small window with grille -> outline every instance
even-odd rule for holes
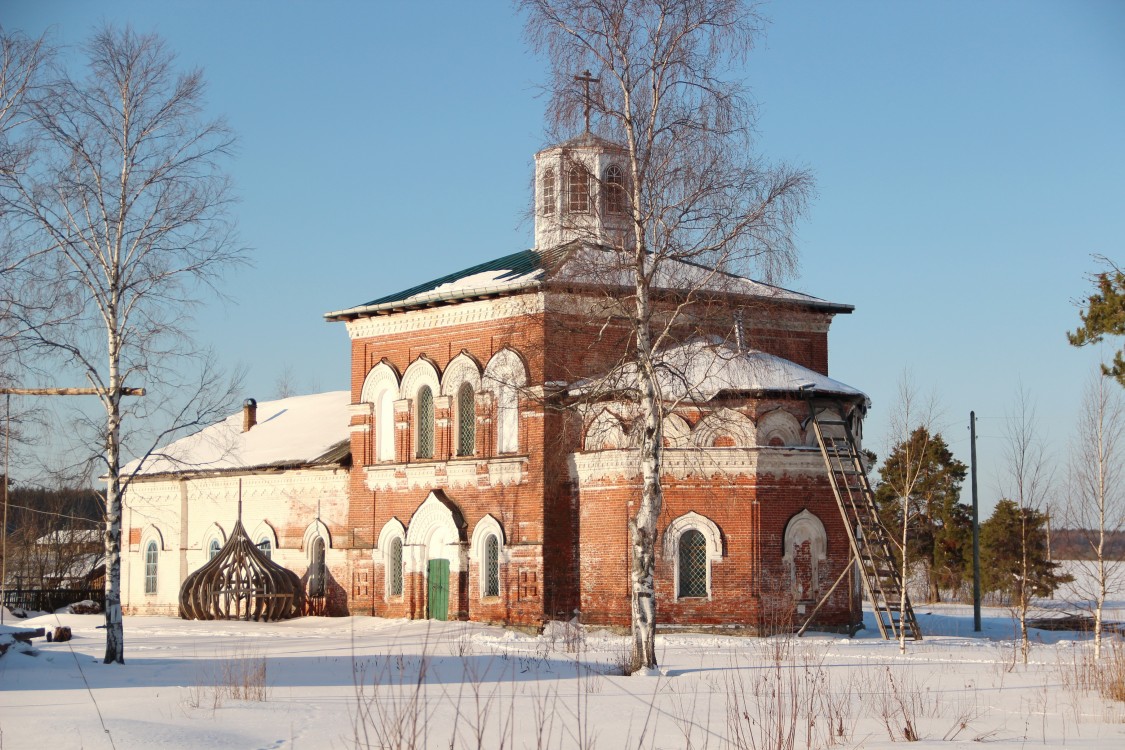
[[[584,213],[589,211],[590,183],[590,176],[588,171],[579,164],[570,169],[568,176],[568,211],[574,213]]]
[[[605,198],[605,213],[612,215],[619,215],[625,213],[626,202],[624,174],[618,166],[612,165],[605,170],[603,185]]]
[[[390,551],[388,564],[388,590],[390,596],[401,596],[403,593],[403,539],[395,537],[390,544]]]
[[[457,410],[458,414],[458,437],[457,456],[470,456],[475,454],[475,396],[470,383],[463,383],[458,392]]]
[[[541,211],[543,215],[552,215],[555,211],[556,200],[555,179],[555,173],[553,169],[546,169],[543,175],[541,186]]]
[[[150,541],[146,547],[145,556],[145,571],[144,588],[145,594],[157,594],[158,547],[155,541]]]
[[[424,386],[418,390],[416,419],[417,417],[417,445],[416,458],[432,458],[434,453],[434,422],[435,416],[433,395],[429,386]]]
[[[258,542],[257,547],[267,558],[272,559],[272,542],[267,538],[263,538]]]
[[[708,596],[707,577],[707,550],[706,541],[702,533],[695,529],[689,529],[680,536],[678,555],[678,598],[703,597]]]
[[[483,571],[484,577],[482,589],[482,595],[486,597],[499,596],[499,547],[498,538],[494,535],[489,535],[485,541],[484,550],[484,562]]]
[[[218,539],[212,539],[209,546],[209,560],[215,558],[219,553],[221,549],[221,545]]]

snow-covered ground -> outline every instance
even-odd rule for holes
[[[987,609],[982,633],[973,633],[971,607],[942,604],[917,608],[926,637],[900,654],[896,644],[882,641],[872,623],[854,639],[826,634],[761,639],[670,633],[659,637],[660,674],[626,677],[613,675],[624,649],[624,638],[600,631],[581,633],[556,623],[539,637],[475,624],[352,618],[306,618],[274,624],[185,621],[168,618],[126,618],[126,666],[99,664],[104,645],[101,616],[57,614],[7,622],[29,627],[71,626],[75,639],[62,644],[35,640],[35,656],[13,650],[0,659],[0,746],[6,750],[29,748],[345,748],[357,747],[554,748],[753,748],[798,747],[885,748],[902,739],[908,724],[923,748],[985,742],[997,747],[1125,748],[1125,704],[1108,701],[1080,684],[1090,648],[1074,634],[1035,630],[1029,665],[1021,664],[1013,639],[1013,624],[1007,610]],[[793,732],[793,745],[771,741]]]

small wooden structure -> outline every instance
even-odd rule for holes
[[[302,582],[295,573],[275,563],[251,541],[239,517],[229,539],[216,556],[186,578],[180,590],[180,616],[184,619],[231,619],[271,621],[292,618],[300,613]]]

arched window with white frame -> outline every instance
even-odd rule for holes
[[[429,386],[423,386],[418,390],[415,414],[416,446],[416,458],[433,458],[434,454],[435,426],[435,409],[433,393]]]
[[[567,172],[568,178],[567,210],[571,213],[587,213],[590,209],[590,173],[582,164],[573,164]]]
[[[476,428],[475,396],[471,383],[465,382],[458,388],[457,401],[457,456],[471,456],[475,454]]]
[[[214,559],[220,552],[222,547],[218,539],[212,538],[209,545],[208,552],[208,560]]]
[[[607,215],[621,215],[625,213],[626,207],[626,194],[624,172],[616,165],[610,165],[605,171],[603,179],[604,210]]]
[[[541,180],[541,190],[540,194],[541,202],[541,211],[542,215],[551,215],[555,213],[556,205],[556,181],[554,169],[548,167],[543,173]]]
[[[376,462],[395,461],[395,427],[394,404],[399,392],[399,377],[395,370],[386,362],[380,362],[368,373],[362,388],[361,401],[372,404],[372,410],[374,433],[374,443],[373,450]]]
[[[712,581],[713,565],[723,557],[722,536],[718,526],[710,519],[693,511],[674,519],[665,531],[663,541],[663,555],[673,566],[673,588],[677,600],[699,598],[710,599],[712,594]]]
[[[527,369],[521,357],[513,349],[505,348],[497,352],[488,363],[483,380],[483,387],[493,391],[496,405],[496,451],[501,454],[519,452],[519,431],[520,427],[519,396],[521,389],[526,386],[528,380]]]
[[[479,597],[484,598],[499,597],[501,593],[501,567],[507,560],[504,548],[504,532],[498,520],[491,515],[486,515],[476,524],[471,541],[471,556],[476,565],[479,584]]]
[[[374,558],[377,563],[380,557],[384,568],[384,599],[401,598],[404,592],[405,558],[405,526],[396,518],[392,518],[385,524],[380,532],[377,544],[377,552]]]
[[[158,593],[158,572],[159,550],[156,540],[150,540],[145,547],[144,580],[144,593],[149,595]]]

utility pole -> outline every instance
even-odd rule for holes
[[[975,411],[970,411],[971,470],[972,518],[973,585],[974,632],[981,632],[981,581],[979,535],[979,513],[978,498],[975,417]]]
[[[7,565],[8,559],[7,542],[9,496],[10,421],[10,403],[12,395],[55,396],[88,395],[102,395],[103,390],[95,388],[0,388],[0,395],[5,395],[6,403],[3,490],[3,527],[0,531],[0,624],[4,624],[4,612],[6,608],[7,578]],[[145,396],[145,388],[130,388],[122,387],[119,392],[123,396]]]

